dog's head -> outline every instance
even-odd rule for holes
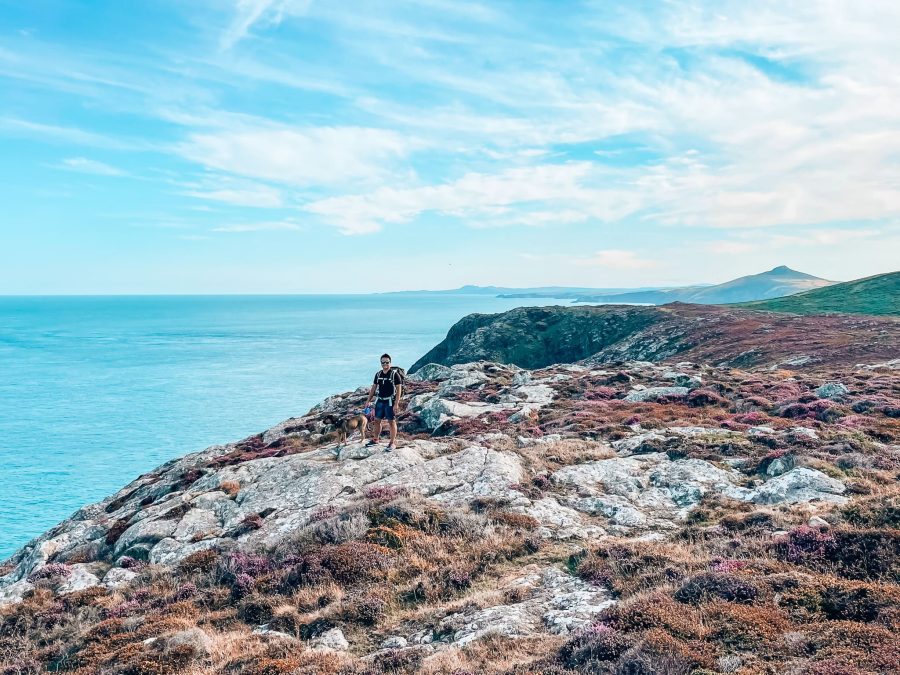
[[[322,417],[321,422],[325,425],[337,426],[343,421],[331,413]]]

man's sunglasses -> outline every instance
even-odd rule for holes
[[[386,361],[385,360],[381,361],[381,364],[390,364],[390,361]]]

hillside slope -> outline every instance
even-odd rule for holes
[[[891,316],[900,316],[900,271],[874,276],[808,291],[791,296],[755,302],[742,303],[740,306],[753,309],[800,314],[819,314],[833,312]]]
[[[830,285],[836,283],[785,267],[780,266],[763,273],[742,277],[720,284],[709,286],[697,286],[655,291],[634,292],[622,294],[580,294],[575,299],[584,302],[602,302],[646,304],[658,305],[679,302],[697,304],[724,304],[780,297]]]
[[[596,363],[637,360],[658,361],[675,357],[699,362],[742,367],[785,364],[851,365],[855,363],[884,361],[897,358],[900,341],[900,322],[890,318],[846,316],[806,317],[713,306],[674,304],[663,307],[620,306],[524,307],[497,314],[474,314],[463,318],[451,328],[445,339],[409,368],[412,373],[427,363],[456,364],[485,359],[530,368],[590,359]]]
[[[449,368],[432,364],[410,379],[408,406],[401,414],[402,446],[392,454],[354,442],[338,448],[324,417],[359,410],[366,390],[331,397],[308,413],[255,436],[169,462],[35,539],[0,568],[0,665],[4,673],[68,672],[74,675],[264,675],[299,674],[560,675],[638,673],[887,673],[900,661],[900,534],[899,527],[900,413],[897,369],[870,366],[805,372],[721,369],[699,364],[623,364],[612,370],[580,363],[535,371],[483,362]]]

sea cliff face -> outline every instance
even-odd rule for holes
[[[898,662],[900,535],[897,529],[900,459],[900,361],[846,363],[832,336],[829,351],[797,342],[786,347],[800,366],[752,368],[684,361],[603,363],[591,352],[597,344],[629,330],[647,335],[655,307],[607,312],[601,338],[583,337],[582,362],[531,368],[487,361],[420,367],[410,379],[400,420],[402,446],[390,454],[352,440],[341,447],[322,418],[360,409],[365,390],[341,394],[256,436],[171,461],[35,539],[0,568],[0,660],[9,673],[35,673],[50,669],[82,673],[313,673],[840,672],[886,672]]]
[[[617,305],[562,307],[523,307],[495,315],[475,314],[465,317],[451,328],[446,338],[411,367],[411,373],[430,362],[448,365],[488,359],[531,369],[590,358],[595,363],[642,360],[657,362],[673,358],[725,366],[752,367],[785,365],[851,365],[895,358],[900,340],[900,321],[892,318],[837,315],[800,316],[721,307],[673,303],[662,308]]]

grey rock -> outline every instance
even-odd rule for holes
[[[381,649],[401,649],[406,647],[408,643],[405,637],[394,635],[396,636],[391,636],[384,640],[381,644]]]
[[[812,516],[807,523],[809,527],[819,528],[826,527],[830,527],[830,523],[822,518],[818,516]]]
[[[742,477],[735,471],[722,469],[702,460],[688,459],[672,461],[664,453],[648,453],[591,462],[561,469],[550,476],[553,482],[580,493],[578,497],[570,500],[569,505],[584,513],[607,516],[611,525],[621,528],[652,528],[671,529],[708,492],[716,492],[735,499],[747,500],[752,493],[738,484]]]
[[[577,510],[561,504],[553,497],[548,496],[533,502],[528,506],[517,509],[541,522],[541,526],[538,531],[543,538],[563,540],[574,538],[590,539],[605,535],[603,528],[591,523],[587,523]]]
[[[501,590],[520,588],[525,590],[525,598],[520,602],[492,606],[481,609],[467,610],[452,614],[441,620],[438,626],[438,632],[451,634],[451,643],[460,648],[490,633],[512,637],[522,637],[548,631],[558,634],[567,634],[588,625],[596,615],[614,603],[605,589],[593,586],[556,568],[532,568],[523,575],[509,582]]]
[[[138,573],[132,570],[119,567],[113,567],[107,572],[102,581],[102,585],[108,588],[114,589],[123,587],[127,585],[138,576]]]
[[[94,572],[98,567],[94,564],[74,564],[69,567],[70,573],[56,589],[58,593],[65,594],[83,590],[100,585],[100,580]]]
[[[268,624],[265,624],[257,627],[252,631],[254,635],[259,635],[267,638],[293,641],[297,641],[296,637],[292,635],[279,631],[269,629]]]
[[[350,646],[348,642],[339,628],[332,628],[311,642],[314,648],[327,649],[338,651],[346,651]]]
[[[25,579],[22,579],[0,587],[0,606],[8,604],[16,604],[22,602],[24,595],[33,589],[34,585],[29,582]]]
[[[436,381],[440,381],[449,379],[453,373],[452,369],[447,366],[435,363],[430,363],[423,366],[418,370],[408,376],[408,379],[415,381],[425,381],[429,380]]]
[[[200,628],[190,628],[166,636],[166,648],[171,649],[183,646],[187,646],[192,647],[195,653],[199,655],[205,655],[209,654],[213,646],[213,639]]]
[[[824,501],[843,504],[848,500],[841,495],[845,492],[846,488],[841,481],[831,478],[817,470],[802,467],[795,468],[784,474],[768,481],[752,492],[750,500],[759,504],[776,504],[785,503],[790,504],[814,501]]]
[[[726,655],[718,658],[718,666],[720,671],[724,673],[732,673],[737,672],[741,668],[743,661],[741,657],[737,655]]]
[[[795,467],[795,461],[793,455],[783,455],[772,460],[766,468],[766,475],[773,477],[782,475]]]
[[[849,389],[844,384],[837,382],[829,382],[822,385],[815,390],[816,395],[825,399],[839,399],[849,394]]]
[[[652,387],[641,390],[633,390],[625,397],[625,401],[634,402],[652,401],[664,397],[686,397],[690,391],[687,387],[679,386],[671,387]]]

